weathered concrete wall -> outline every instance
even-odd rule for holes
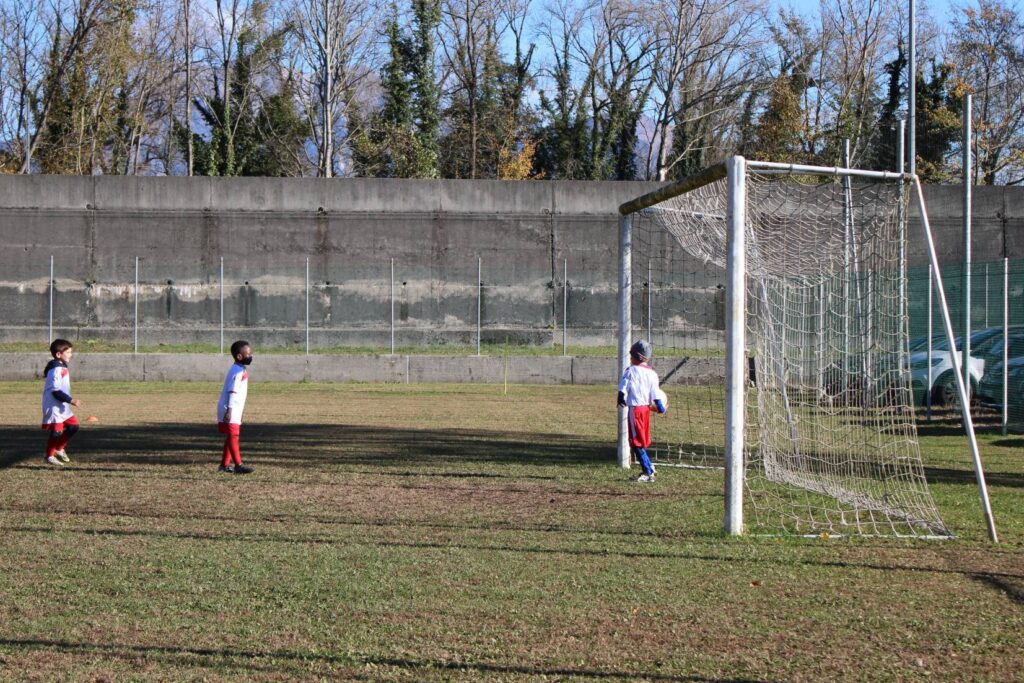
[[[243,333],[262,345],[305,345],[305,270],[309,258],[311,342],[314,346],[359,345],[386,348],[390,342],[392,258],[395,271],[395,320],[398,345],[476,342],[478,257],[482,261],[482,317],[484,341],[549,343],[561,327],[563,262],[569,260],[569,308],[575,343],[613,343],[610,330],[615,318],[617,204],[652,187],[641,183],[348,180],[14,177],[0,178],[0,310],[5,321],[3,340],[38,340],[48,321],[49,256],[54,256],[55,280],[54,324],[57,332],[76,338],[130,338],[134,312],[135,258],[139,256],[141,343],[218,341],[220,322],[220,266],[224,259],[224,319],[228,337]]]
[[[618,204],[656,187],[649,183],[447,181],[3,176],[0,185],[0,341],[46,341],[49,310],[49,263],[54,256],[54,333],[76,339],[131,340],[135,306],[135,258],[140,257],[140,343],[218,343],[221,333],[221,258],[224,263],[224,319],[226,340],[243,335],[261,346],[305,346],[306,262],[309,258],[311,343],[315,347],[346,345],[387,349],[390,342],[392,258],[395,270],[395,327],[398,346],[476,343],[478,257],[482,263],[481,313],[484,343],[561,343],[563,262],[568,261],[568,322],[570,344],[613,345],[616,314]],[[974,210],[975,260],[1024,257],[1024,188],[976,188]],[[957,187],[928,187],[926,193],[942,261],[957,262],[961,251],[961,190]],[[693,298],[694,320],[714,330],[724,325],[713,282],[702,282],[679,294]],[[911,230],[910,265],[926,263],[921,231]]]

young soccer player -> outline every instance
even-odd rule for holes
[[[218,404],[218,431],[226,436],[223,449],[222,461],[218,472],[238,474],[248,474],[254,469],[243,464],[240,452],[240,430],[247,393],[249,378],[247,368],[253,360],[251,348],[248,342],[240,340],[234,342],[231,347],[231,353],[235,363],[228,370]]]
[[[68,442],[79,429],[79,424],[70,407],[83,405],[79,399],[72,399],[68,364],[73,354],[73,343],[63,339],[55,339],[50,346],[51,359],[44,371],[44,387],[42,395],[42,428],[49,432],[46,448],[45,461],[51,465],[62,466],[70,460],[65,449]]]
[[[630,358],[631,364],[625,371],[620,381],[618,395],[618,405],[628,408],[627,421],[629,442],[633,456],[641,465],[643,472],[635,480],[639,482],[649,483],[655,481],[655,470],[645,449],[651,444],[650,427],[650,406],[653,404],[659,413],[665,413],[667,408],[662,400],[658,397],[659,379],[655,370],[648,364],[653,355],[650,343],[645,340],[638,340],[630,349]]]

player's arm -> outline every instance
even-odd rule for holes
[[[76,406],[81,405],[81,401],[72,398],[65,390],[69,388],[66,382],[63,382],[57,377],[60,367],[52,369],[47,379],[47,385],[52,397],[58,401]]]
[[[617,402],[619,406],[626,407],[625,394],[628,383],[628,369],[623,375],[619,382]]]
[[[655,382],[653,391],[652,402],[659,414],[664,414],[667,410],[666,400],[665,402],[661,398],[664,394],[660,389],[659,383]]]

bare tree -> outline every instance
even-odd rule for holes
[[[19,173],[28,173],[32,171],[33,156],[47,128],[60,84],[83,53],[99,27],[118,16],[117,8],[108,0],[55,0],[48,5],[37,6],[33,3],[14,2],[4,5],[5,27],[11,32],[4,35],[5,45],[12,60],[16,95],[14,132],[18,141],[20,161]]]
[[[950,41],[951,53],[962,92],[974,92],[975,124],[978,168],[981,182],[988,184],[1001,183],[1011,185],[1024,183],[1024,64],[1024,22],[1016,9],[1000,0],[979,0],[977,7],[962,8],[952,23]]]
[[[469,178],[476,178],[478,170],[479,144],[481,132],[480,109],[481,94],[484,89],[489,52],[493,53],[497,45],[499,8],[494,0],[442,0],[442,34],[440,45],[444,58],[443,67],[455,83],[448,93],[449,98],[457,99],[465,108],[465,121],[451,122],[458,127],[465,127],[468,137],[469,151],[468,156]]]
[[[375,37],[377,22],[377,4],[367,0],[296,0],[295,15],[299,29],[299,43],[305,64],[310,70],[305,80],[309,91],[305,98],[305,107],[317,150],[317,173],[323,177],[332,177],[335,173],[337,127],[361,83],[369,77],[375,57]]]
[[[761,19],[748,0],[675,0],[658,4],[653,15],[653,30],[659,39],[660,59],[653,72],[652,112],[654,127],[646,169],[654,166],[657,179],[664,180],[674,167],[688,159],[703,159],[726,139],[739,116],[738,108],[742,97],[759,76],[758,61],[752,58],[763,40],[759,34]]]

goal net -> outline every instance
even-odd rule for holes
[[[731,207],[724,169],[691,182],[692,187],[631,215],[631,338],[649,337],[654,347],[656,367],[669,397],[670,412],[654,419],[652,459],[663,466],[722,467],[727,449],[726,337],[731,317],[739,316],[745,342],[740,360],[746,380],[739,383],[745,422],[742,439],[744,503],[751,512],[746,526],[805,534],[833,533],[945,536],[949,534],[928,491],[915,425],[909,373],[905,254],[906,196],[899,175],[849,171],[841,175],[818,174],[807,167],[795,174],[775,165],[750,162],[744,175],[745,190]],[[743,215],[743,308],[735,309],[729,296],[729,215]]]

